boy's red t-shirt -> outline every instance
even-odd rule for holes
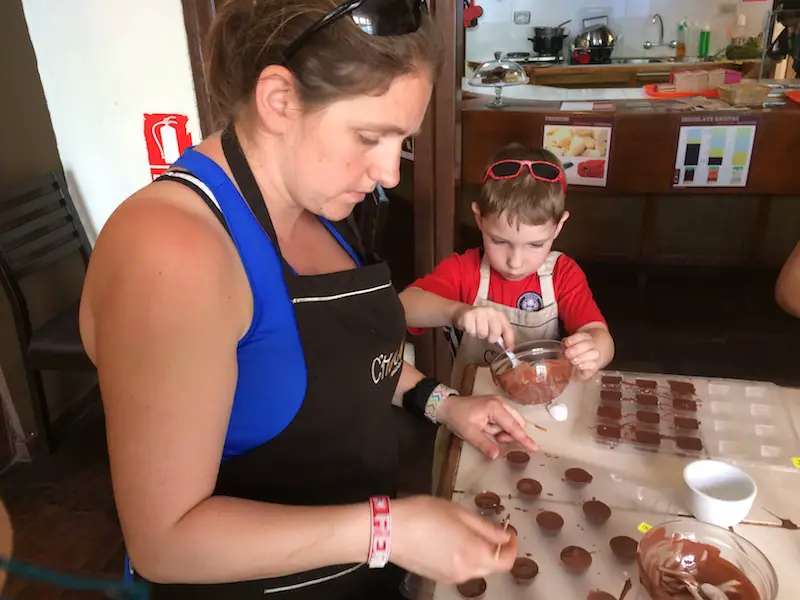
[[[558,304],[559,318],[569,336],[585,325],[595,322],[606,323],[594,299],[583,271],[574,260],[562,254],[554,265],[553,280],[555,298]],[[415,287],[454,301],[473,304],[478,292],[480,280],[480,264],[482,257],[480,249],[472,249],[462,254],[454,254],[442,261],[432,273],[417,280],[409,287]],[[500,304],[521,309],[541,307],[541,288],[538,275],[534,273],[522,281],[508,281],[491,269],[488,300]],[[410,328],[412,335],[421,334],[424,330]]]

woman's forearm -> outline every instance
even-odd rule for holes
[[[222,496],[213,496],[200,503],[162,535],[139,541],[126,539],[133,567],[148,580],[161,583],[219,583],[267,578],[305,571],[331,565],[365,562],[367,558],[370,535],[370,510],[367,503],[332,507],[308,507],[276,505]]]
[[[400,377],[393,399],[392,404],[401,407],[403,406],[403,395],[417,385],[426,376],[409,363],[404,361]]]

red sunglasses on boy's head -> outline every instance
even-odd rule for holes
[[[494,163],[487,168],[483,181],[485,181],[490,178],[494,180],[503,180],[512,179],[518,176],[524,167],[527,167],[532,177],[537,180],[551,183],[560,182],[562,187],[562,192],[566,194],[566,180],[562,169],[556,164],[545,161],[537,161],[506,159]]]

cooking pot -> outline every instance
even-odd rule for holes
[[[577,35],[574,41],[574,47],[583,49],[602,48],[614,48],[618,38],[610,28],[606,25],[596,25],[583,30],[580,34]]]
[[[563,26],[571,21],[567,21],[555,27],[534,27],[534,37],[528,38],[533,44],[533,48],[534,52],[540,55],[552,56],[558,55],[562,52],[564,39],[568,36]]]

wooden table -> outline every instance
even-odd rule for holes
[[[800,562],[800,531],[790,531],[774,526],[777,519],[767,516],[764,507],[782,517],[800,524],[800,469],[795,472],[748,466],[743,468],[755,479],[758,486],[758,495],[752,511],[745,522],[735,527],[735,532],[752,542],[768,557],[778,576],[779,588],[778,600],[795,600],[800,598],[800,577],[795,573]],[[613,464],[616,472],[658,490],[671,490],[678,499],[683,489],[682,468],[689,460],[674,455],[627,452],[621,453],[593,442],[580,439],[570,433],[575,424],[569,424],[580,411],[576,403],[583,398],[581,393],[568,393],[574,387],[580,389],[581,384],[573,382],[561,398],[571,409],[571,419],[564,423],[538,420],[547,426],[548,433],[536,432],[534,436],[544,453],[554,453],[601,467]],[[475,468],[465,463],[476,460],[472,448],[464,455],[461,440],[453,436],[440,480],[438,496],[452,499],[457,475],[462,470]],[[465,371],[462,393],[488,394],[497,392],[486,370],[472,366]],[[779,388],[797,431],[800,420],[800,389]],[[436,583],[424,581],[419,591],[417,600],[433,600],[436,596]],[[638,600],[633,593],[627,600]],[[668,512],[663,521],[671,520]],[[670,513],[679,516],[683,513]]]

